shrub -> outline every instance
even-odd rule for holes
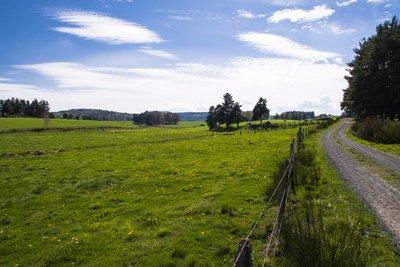
[[[389,144],[400,143],[400,122],[396,121],[388,120],[381,120],[377,118],[373,117],[368,117],[363,120],[358,121],[353,125],[351,129],[353,134],[358,137],[366,140],[378,143]]]

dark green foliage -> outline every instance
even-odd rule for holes
[[[42,118],[47,115],[50,109],[47,101],[43,100],[39,101],[35,99],[31,102],[23,99],[11,98],[12,99],[0,100],[0,113],[1,117],[29,117]]]
[[[348,87],[344,91],[343,100],[340,106],[343,110],[360,118],[364,118],[370,116],[377,116],[393,118],[400,113],[400,23],[398,18],[394,16],[391,21],[387,21],[377,26],[375,34],[367,39],[364,38],[360,43],[359,48],[353,49],[356,55],[354,60],[348,64],[350,75],[345,77],[348,82]]]
[[[253,120],[260,120],[260,125],[262,125],[262,122],[263,118],[269,119],[269,110],[267,107],[267,100],[264,98],[260,97],[253,109]]]
[[[54,111],[54,116],[58,118],[69,119],[74,119],[77,117],[84,120],[88,120],[109,121],[131,121],[132,119],[133,114],[116,112],[112,111],[97,109],[72,109],[63,111],[55,112]]]
[[[173,124],[176,125],[179,121],[180,119],[178,114],[170,112],[150,111],[146,111],[140,114],[134,114],[133,117],[133,122],[136,124],[157,125],[169,125]]]
[[[360,138],[366,139],[366,140],[378,143],[389,144],[400,144],[400,122],[396,121],[386,120],[381,120],[374,117],[369,117],[361,121],[355,122],[352,128],[353,133]]]
[[[279,115],[277,113],[274,118],[274,119],[293,120],[300,120],[313,119],[315,118],[315,114],[313,111],[309,112],[299,111],[286,111],[288,112],[284,112]]]
[[[223,97],[223,103],[216,106],[210,106],[208,114],[206,121],[209,128],[211,130],[217,129],[221,125],[225,124],[227,128],[230,128],[233,123],[236,123],[239,129],[239,123],[245,120],[245,119],[242,115],[241,105],[237,102],[234,101],[232,95],[226,92]]]

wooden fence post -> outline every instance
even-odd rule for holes
[[[237,252],[235,256],[236,263],[237,264],[233,266],[240,267],[251,267],[253,266],[252,253],[252,245],[250,239],[242,239],[239,243]],[[241,250],[242,252],[240,255]],[[242,250],[243,247],[243,251]]]

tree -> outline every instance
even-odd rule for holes
[[[207,125],[209,128],[209,130],[213,130],[217,128],[218,126],[218,124],[216,118],[216,108],[213,106],[212,105],[209,109],[208,115],[206,121]]]
[[[218,128],[221,125],[226,124],[226,128],[230,128],[233,123],[237,123],[238,127],[240,122],[243,121],[243,117],[241,114],[242,112],[240,103],[234,101],[232,95],[228,93],[223,95],[223,102],[215,106],[210,106],[208,114],[206,121],[209,128],[211,130]]]
[[[376,27],[376,33],[367,39],[362,39],[358,48],[354,48],[355,57],[353,61],[348,64],[349,75],[344,77],[348,81],[348,86],[344,91],[341,109],[347,112],[351,112],[359,118],[364,118],[370,116],[377,116],[393,118],[400,115],[400,25],[398,17],[394,16],[391,21],[387,21],[381,24]]]
[[[230,128],[231,124],[235,122],[235,114],[233,114],[233,110],[235,105],[235,103],[231,94],[227,93],[223,95],[223,101],[221,109],[222,114],[220,114],[223,119],[225,124],[226,124],[227,128]]]
[[[241,122],[245,120],[245,119],[242,115],[241,105],[237,102],[235,102],[231,114],[232,119],[233,117],[233,122],[237,124],[237,128],[239,128],[240,121]]]
[[[267,107],[267,100],[264,98],[260,97],[253,109],[253,120],[260,120],[260,125],[262,125],[263,116],[264,117],[269,118],[269,110]]]

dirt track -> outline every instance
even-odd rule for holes
[[[354,142],[344,135],[345,130],[350,122],[346,121],[327,131],[323,136],[322,141],[326,152],[331,162],[338,170],[341,176],[359,196],[371,209],[380,219],[387,229],[394,237],[397,243],[400,243],[400,192],[390,186],[382,179],[374,173],[364,167],[348,152],[336,141],[340,141],[343,145],[351,147],[356,153],[360,153],[370,158],[380,164],[397,172],[400,168],[399,159],[395,157],[392,157]],[[337,132],[337,136],[338,140],[334,137],[334,132]]]

